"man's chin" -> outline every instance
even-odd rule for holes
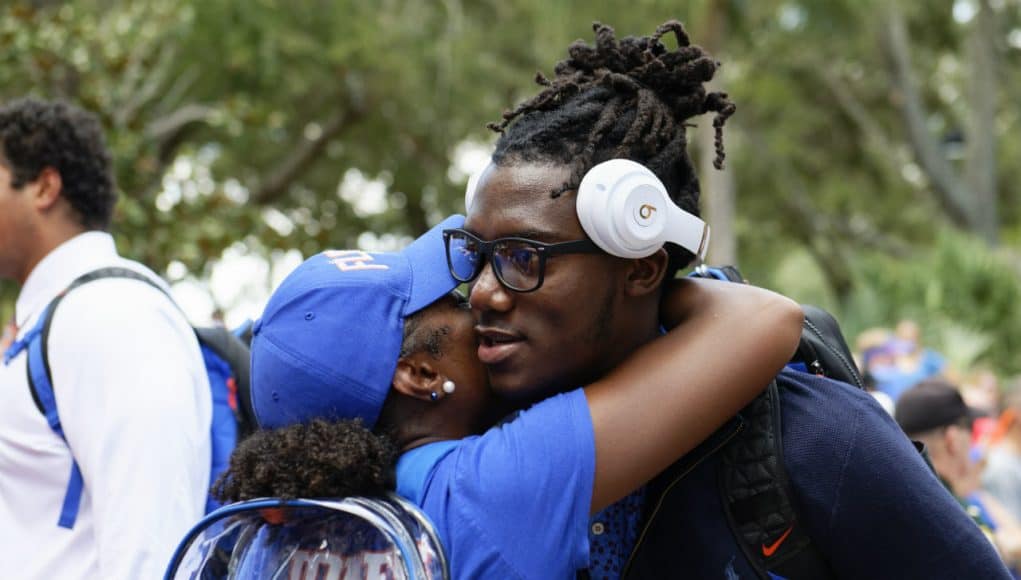
[[[495,395],[507,404],[508,408],[520,410],[558,393],[555,389],[545,387],[543,382],[534,377],[530,377],[522,373],[515,373],[505,369],[490,369],[489,372],[491,388]]]

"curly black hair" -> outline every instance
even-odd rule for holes
[[[107,149],[100,124],[95,115],[64,102],[50,102],[29,98],[11,101],[0,108],[0,160],[12,173],[12,186],[17,189],[36,179],[46,167],[54,168],[62,178],[62,195],[71,205],[78,215],[81,224],[88,230],[108,230],[117,196],[110,155]]]
[[[489,123],[488,128],[501,133],[493,157],[494,164],[550,161],[572,165],[571,179],[550,193],[554,197],[577,188],[586,171],[602,161],[622,157],[642,163],[660,178],[675,203],[688,212],[698,215],[699,186],[696,172],[686,150],[688,119],[709,112],[717,113],[713,121],[716,148],[715,167],[722,169],[725,156],[722,138],[723,125],[736,109],[724,92],[707,92],[705,87],[720,65],[705,50],[692,44],[680,21],[672,20],[660,25],[652,36],[616,38],[613,28],[597,22],[593,25],[596,37],[594,46],[579,40],[569,45],[568,58],[558,63],[552,81],[538,72],[535,82],[544,87],[537,95],[504,113],[501,123]],[[671,274],[694,258],[690,252],[670,245]],[[677,42],[677,50],[669,50],[659,39],[672,32]]]
[[[229,466],[213,485],[212,494],[223,502],[233,502],[262,497],[276,497],[290,499],[301,497],[341,497],[353,495],[379,495],[395,487],[395,465],[398,455],[397,445],[389,436],[374,433],[365,427],[359,419],[333,422],[318,419],[306,424],[297,424],[273,430],[257,431],[240,443],[231,455]]]

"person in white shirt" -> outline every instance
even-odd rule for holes
[[[4,577],[72,580],[90,578],[115,579],[160,578],[180,537],[202,516],[206,500],[210,463],[211,394],[198,342],[187,320],[165,293],[166,284],[141,264],[119,257],[112,236],[106,232],[117,200],[110,159],[96,117],[68,104],[24,99],[0,106],[0,278],[13,280],[21,286],[15,309],[16,338],[21,341],[49,303],[80,275],[105,267],[129,268],[152,279],[159,288],[132,279],[108,278],[90,282],[68,293],[53,316],[47,343],[50,374],[66,442],[53,432],[34,401],[27,377],[26,352],[8,356],[0,369],[0,549]],[[73,460],[78,462],[84,483],[79,509],[72,528],[58,526]]]

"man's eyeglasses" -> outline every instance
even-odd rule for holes
[[[462,229],[449,229],[442,232],[446,249],[446,255],[451,274],[459,282],[468,283],[476,279],[481,272],[488,257],[495,275],[502,285],[511,290],[524,293],[537,290],[543,283],[547,258],[553,255],[579,253],[597,253],[602,252],[595,243],[588,239],[549,244],[524,238],[510,237],[485,241]]]

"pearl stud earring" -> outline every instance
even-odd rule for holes
[[[443,392],[449,395],[454,393],[456,387],[454,382],[448,379],[442,385]]]

